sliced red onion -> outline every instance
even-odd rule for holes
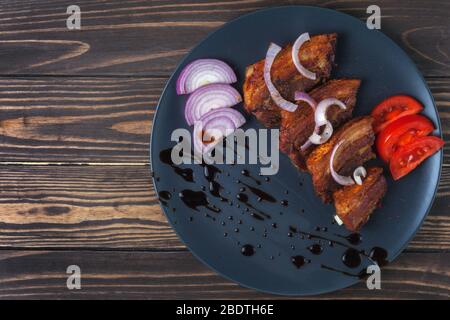
[[[176,87],[177,94],[188,94],[205,85],[215,83],[224,83],[229,84],[237,81],[236,75],[229,65],[222,61],[217,59],[198,59],[186,65],[180,74],[177,80]]]
[[[328,108],[333,105],[338,105],[341,109],[346,110],[346,105],[339,100],[334,98],[328,98],[319,102],[315,110],[315,128],[314,132],[309,139],[313,144],[322,144],[329,140],[333,133],[333,128],[331,122],[327,121],[326,115]],[[326,126],[320,135],[319,133],[321,126]]]
[[[304,92],[300,91],[296,91],[294,97],[295,100],[298,101],[303,101],[309,104],[314,111],[316,110],[317,105],[316,101],[308,94]]]
[[[196,152],[203,154],[208,152],[224,137],[230,134],[245,123],[245,118],[237,110],[230,108],[222,108],[218,109],[214,109],[203,115],[199,120],[195,122],[193,135],[194,145]],[[205,143],[206,140],[210,140],[209,142]]]
[[[338,215],[335,215],[334,218],[335,220],[339,226],[343,224],[343,222]]]
[[[264,79],[265,83],[274,102],[281,108],[289,112],[293,112],[297,109],[297,105],[283,98],[274,85],[271,80],[271,68],[277,54],[281,51],[281,47],[273,43],[271,43],[268,49],[265,60],[264,69]]]
[[[328,121],[326,121],[325,125],[324,123],[325,128],[323,130],[321,134],[319,134],[321,125],[320,127],[316,124],[313,134],[309,137],[309,141],[313,144],[319,145],[324,143],[328,141],[332,135],[333,133],[333,129],[332,124]]]
[[[292,59],[298,71],[305,77],[314,80],[316,79],[316,75],[315,73],[308,70],[301,64],[299,56],[299,51],[302,45],[306,42],[310,40],[310,38],[309,33],[302,33],[296,40],[293,45],[291,53],[292,53]]]
[[[316,109],[315,114],[315,119],[316,125],[321,126],[326,124],[328,120],[327,119],[326,114],[329,106],[336,105],[340,107],[340,108],[344,110],[346,109],[346,105],[339,100],[334,98],[328,98],[319,102]]]
[[[338,184],[342,185],[347,186],[355,184],[355,183],[351,177],[347,176],[343,176],[337,173],[334,169],[333,163],[336,152],[340,146],[344,143],[345,140],[340,140],[334,147],[331,154],[329,165],[330,171],[333,178]]]
[[[296,101],[302,101],[308,103],[313,110],[314,114],[316,109],[317,105],[316,101],[309,95],[307,93],[299,91],[296,91],[294,97]],[[312,143],[309,139],[300,147],[301,151],[304,151],[309,148],[312,144]],[[318,134],[320,128],[316,126],[314,130],[314,133]]]
[[[234,106],[242,101],[242,97],[237,90],[228,84],[210,84],[200,88],[192,93],[187,100],[185,108],[185,116],[186,120],[189,125],[193,124],[209,111],[214,109]]]
[[[362,185],[362,178],[365,178],[367,174],[367,173],[366,169],[362,166],[359,166],[354,170],[353,175],[354,180],[358,185]]]

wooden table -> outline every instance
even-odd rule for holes
[[[168,224],[159,206],[150,180],[149,159],[149,134],[157,101],[168,78],[181,58],[206,35],[237,16],[268,6],[306,3],[336,9],[362,19],[367,18],[366,9],[374,1],[284,1],[266,0],[202,1],[86,0],[24,1],[2,0],[0,4],[0,287],[0,298],[127,298],[210,298],[271,299],[275,297],[243,288],[221,277],[200,263],[187,251]],[[442,179],[435,203],[423,226],[403,254],[383,272],[382,290],[369,291],[361,284],[319,298],[353,299],[358,298],[450,298],[450,150],[446,144]],[[450,129],[450,3],[446,1],[376,0],[382,11],[382,31],[403,47],[424,74],[438,106],[446,140]],[[73,264],[80,265],[82,272],[82,290],[66,289],[66,267]],[[81,7],[81,30],[68,31],[66,27],[66,7],[75,3]]]

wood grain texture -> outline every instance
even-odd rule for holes
[[[98,1],[77,0],[82,12],[81,30],[69,31],[66,27],[66,8],[74,3],[70,0],[44,1],[32,0],[28,1],[1,1],[0,6],[0,74],[64,74],[169,75],[180,60],[191,48],[208,34],[232,19],[252,11],[272,6],[299,4],[317,5],[345,12],[363,20],[367,18],[366,8],[374,1],[342,1],[312,0],[308,1],[272,0],[194,1],[190,0],[168,1],[147,1],[143,0],[121,1],[114,0]],[[403,47],[416,63],[426,76],[450,76],[449,13],[450,5],[447,1],[400,0],[396,1],[383,0],[376,2],[382,9],[382,31]]]
[[[84,163],[96,162],[133,163],[148,164],[151,125],[156,105],[166,79],[154,78],[150,79],[138,78],[113,79],[107,78],[50,78],[17,79],[1,78],[0,83],[0,161],[47,162]]]
[[[109,163],[138,164],[149,164],[149,146],[151,126],[156,104],[167,78],[69,78],[48,77],[42,78],[0,78],[0,163],[19,162]],[[446,141],[450,136],[450,79],[430,78],[427,81],[433,93],[441,118]],[[450,150],[446,147],[446,163],[450,163],[448,154]]]
[[[218,275],[197,261],[189,252],[131,252],[25,251],[20,252],[7,250],[0,252],[0,299],[49,299],[53,298],[78,299],[180,299],[188,297],[192,299],[278,299],[282,297],[261,293],[241,287]],[[307,298],[317,299],[450,299],[450,253],[430,253],[425,260],[422,254],[407,253],[381,271],[381,290],[368,290],[363,283],[329,294]],[[81,290],[68,290],[66,286],[67,277],[66,272],[67,266],[77,264],[81,269]]]
[[[67,166],[9,166],[0,166],[0,248],[61,248],[72,249],[81,248],[104,249],[179,250],[185,248],[168,223],[160,207],[151,183],[149,168],[145,166],[85,166],[81,167]],[[448,196],[439,195],[430,215],[407,249],[425,251],[450,249],[450,213],[448,209]],[[449,174],[447,166],[443,174]]]
[[[367,17],[366,9],[373,1],[340,0],[336,1],[320,0],[303,1],[281,0],[199,0],[155,1],[77,0],[82,12],[82,31],[66,30],[66,7],[75,3],[69,0],[42,1],[38,0],[16,1],[0,0],[0,298],[83,298],[87,299],[110,298],[122,299],[139,298],[212,298],[271,299],[275,297],[242,288],[226,280],[201,264],[189,253],[168,224],[159,206],[151,183],[148,159],[150,132],[156,104],[165,83],[179,61],[205,36],[232,19],[255,10],[276,5],[307,4],[337,9],[363,20]],[[450,238],[450,149],[446,144],[443,172],[437,198],[428,218],[405,252],[383,272],[383,291],[369,291],[362,284],[319,298],[360,299],[387,298],[450,298],[449,260]],[[446,141],[450,136],[450,24],[448,18],[450,3],[446,1],[401,0],[397,1],[382,0],[375,3],[382,9],[382,30],[407,52],[425,76],[438,106]],[[83,274],[82,291],[69,291],[66,287],[66,267],[71,264],[80,264]]]

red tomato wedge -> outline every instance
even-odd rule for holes
[[[438,137],[430,136],[416,137],[412,142],[397,149],[393,154],[390,161],[390,171],[395,181],[406,175],[414,169],[421,163],[440,149],[444,145],[444,141]]]
[[[379,104],[372,110],[371,114],[374,119],[374,123],[373,124],[375,133],[377,133],[384,129],[387,125],[399,118],[408,115],[419,113],[423,108],[422,104],[415,99],[409,96],[403,95],[395,95],[397,96],[392,96],[384,100]]]
[[[411,142],[417,137],[426,136],[431,133],[434,129],[433,123],[425,116],[414,114],[416,115],[408,115],[400,118],[390,123],[383,129],[377,137],[376,144],[378,154],[385,162],[389,162],[392,155],[397,149]]]

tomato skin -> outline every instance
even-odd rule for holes
[[[371,114],[374,119],[373,125],[375,133],[377,133],[384,129],[387,125],[399,118],[404,116],[418,113],[423,110],[422,104],[415,99],[409,96],[403,95],[395,95],[397,96],[392,96],[384,100],[379,104],[372,110]]]
[[[416,138],[411,142],[401,147],[394,152],[391,158],[390,165],[390,170],[394,180],[397,180],[406,175],[414,169],[421,163],[440,149],[444,144],[443,140],[434,136],[425,136]]]
[[[426,117],[421,115],[407,115],[396,120],[387,125],[377,136],[376,143],[378,154],[385,162],[389,162],[390,159],[395,150],[411,142],[416,137],[426,136],[431,133],[434,129],[433,123]]]

